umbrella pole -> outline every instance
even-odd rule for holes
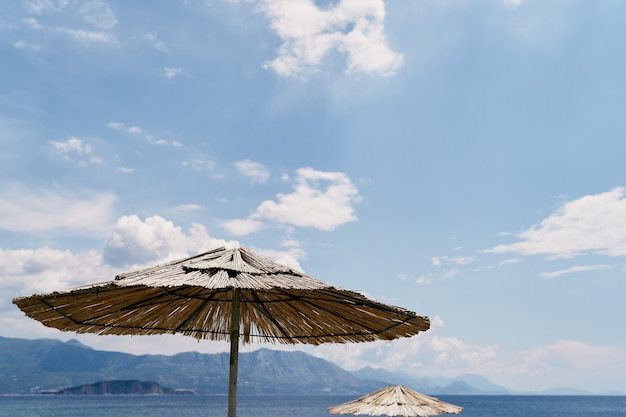
[[[238,363],[239,343],[240,321],[240,307],[241,293],[239,288],[233,288],[232,311],[230,337],[230,358],[229,381],[228,415],[228,417],[236,417],[237,405],[237,393]]]

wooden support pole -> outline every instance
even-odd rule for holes
[[[237,390],[238,368],[239,341],[240,323],[240,310],[241,292],[239,288],[233,289],[232,312],[230,334],[230,341],[231,345],[230,354],[229,383],[228,413],[228,417],[236,417],[237,407]]]

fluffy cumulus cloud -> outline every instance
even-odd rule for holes
[[[84,195],[57,187],[41,188],[27,187],[21,184],[3,184],[0,193],[0,230],[19,232],[39,232],[60,229],[80,234],[91,234],[102,235],[108,232],[113,221],[113,206],[117,198],[114,194],[106,192]]]
[[[189,255],[221,246],[233,246],[237,243],[214,238],[209,235],[205,227],[199,224],[194,224],[186,233],[182,228],[159,216],[148,217],[144,221],[135,215],[120,217],[114,227],[111,235],[104,245],[103,254],[106,262],[114,266],[131,265],[142,265],[163,262],[185,257]]]
[[[270,26],[279,35],[283,42],[279,50],[278,57],[266,63],[266,67],[273,69],[282,76],[297,77],[317,69],[333,51],[345,55],[347,62],[346,72],[351,73],[368,73],[386,76],[394,74],[403,63],[403,56],[390,49],[384,31],[385,8],[383,0],[342,0],[324,8],[317,6],[313,0],[261,0],[258,7],[270,20]]]
[[[559,207],[554,213],[531,228],[517,235],[520,241],[510,244],[496,246],[486,252],[501,254],[516,253],[527,255],[545,254],[552,257],[569,258],[585,254],[596,254],[612,256],[626,256],[626,199],[624,195],[625,189],[620,187],[600,194],[588,195],[566,203]]]
[[[112,279],[116,270],[103,262],[102,256],[95,251],[75,253],[65,250],[58,250],[44,247],[38,249],[0,250],[0,274],[3,278],[0,285],[4,296],[0,298],[0,310],[7,309],[10,305],[10,300],[15,297],[35,293],[43,293],[61,289],[70,288],[84,284]]]
[[[357,344],[349,346],[341,345],[331,345],[316,347],[314,352],[321,357],[331,361],[348,370],[356,370],[366,366],[379,367],[391,371],[399,371],[418,374],[422,376],[444,376],[455,377],[463,373],[483,373],[488,369],[493,369],[496,358],[497,346],[481,346],[468,344],[456,338],[441,336],[440,333],[444,323],[440,317],[436,316],[431,319],[431,329],[416,336],[387,342],[383,341]]]
[[[345,174],[340,172],[324,172],[315,170],[311,168],[302,168],[297,171],[295,190],[289,194],[277,194],[277,200],[266,200],[259,205],[254,214],[247,219],[236,219],[225,222],[223,225],[231,234],[242,235],[257,231],[265,226],[264,220],[274,221],[280,224],[301,227],[311,227],[329,231],[349,222],[356,221],[353,205],[360,200],[357,188]]]

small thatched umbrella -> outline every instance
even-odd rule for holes
[[[434,416],[444,414],[459,414],[464,408],[453,405],[414,391],[404,386],[389,386],[347,403],[327,408],[331,414],[346,414],[379,416],[383,415],[388,416],[405,416],[409,417],[418,416]]]
[[[116,276],[115,280],[48,294],[17,298],[12,301],[27,315],[52,328],[80,333],[127,335],[181,334],[199,339],[231,340],[228,417],[236,416],[238,344],[241,335],[244,343],[255,341],[291,344],[311,344],[361,342],[409,337],[429,328],[429,320],[410,311],[371,300],[358,293],[338,288],[260,256],[245,248],[226,249],[220,248],[196,256]]]

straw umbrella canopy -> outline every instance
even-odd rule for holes
[[[47,294],[16,298],[12,301],[28,316],[49,327],[79,333],[127,335],[181,334],[199,339],[230,341],[230,366],[228,416],[235,417],[236,413],[238,349],[240,338],[244,344],[255,341],[288,344],[310,344],[364,342],[409,337],[429,329],[429,319],[402,308],[374,301],[356,292],[338,288],[261,256],[246,248],[220,248],[187,258],[115,276],[114,280]]]
[[[414,391],[404,386],[399,385],[386,387],[352,401],[339,405],[327,408],[331,414],[346,414],[379,416],[383,415],[390,416],[405,416],[409,417],[418,416],[434,416],[444,414],[460,414],[464,408],[444,402],[432,397]]]

